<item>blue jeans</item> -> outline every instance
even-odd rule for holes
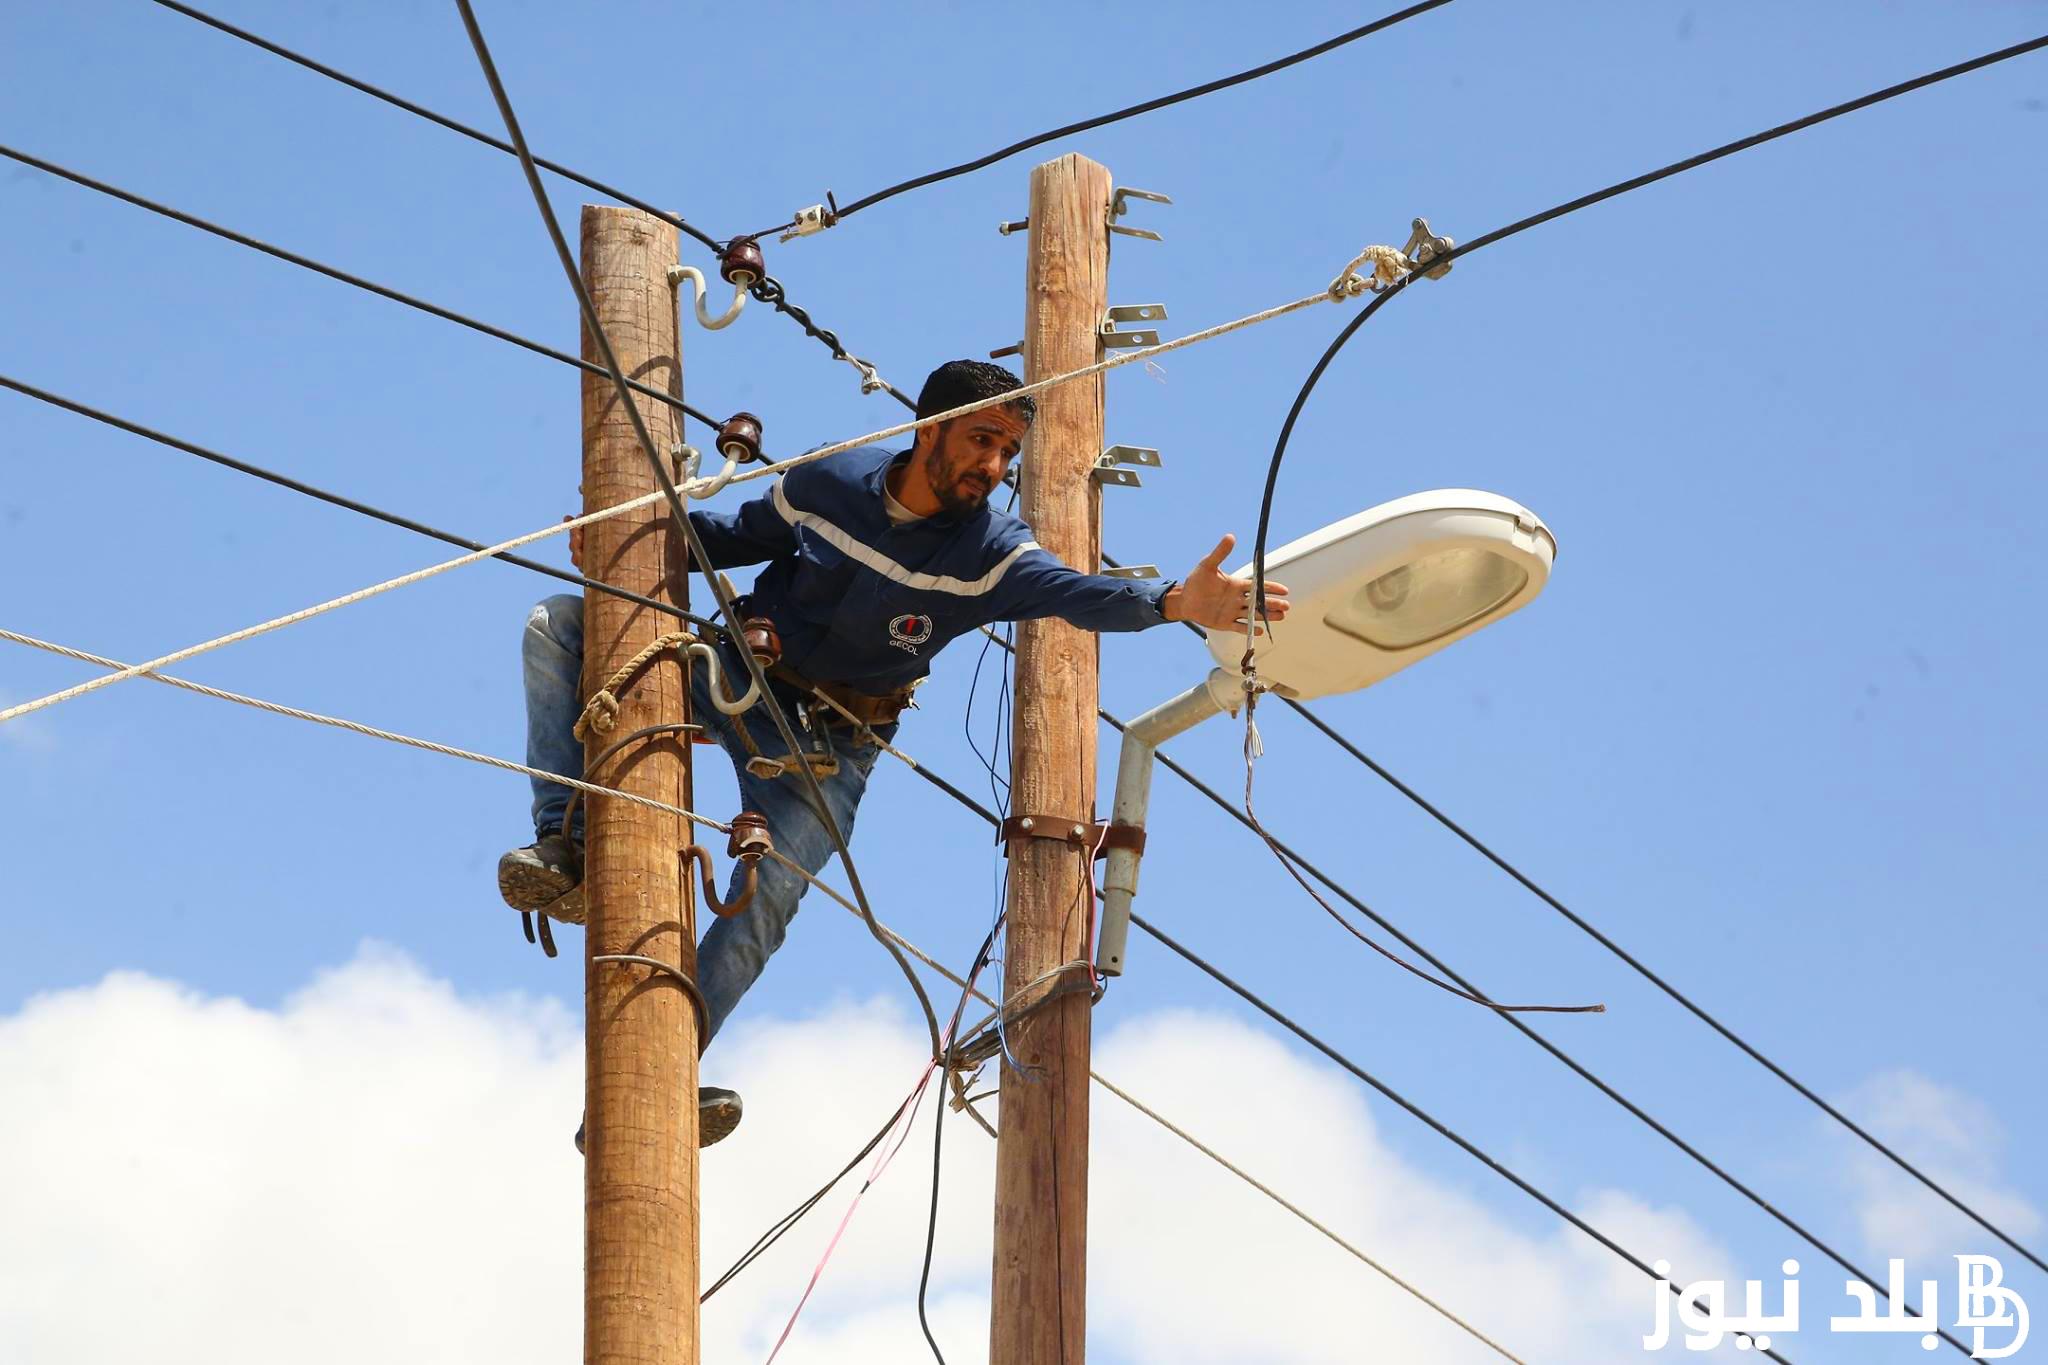
[[[529,767],[580,777],[585,754],[571,730],[582,709],[583,597],[560,594],[537,603],[526,622],[522,648]],[[745,771],[748,752],[736,727],[745,723],[760,754],[781,758],[787,751],[764,705],[757,704],[739,716],[726,716],[709,703],[708,668],[692,668],[692,717],[725,751],[735,767],[743,808],[764,815],[776,850],[815,875],[835,851],[830,837],[811,807],[801,773],[763,780]],[[780,946],[808,883],[778,861],[764,858],[758,866],[757,890],[749,908],[736,917],[716,917],[699,944],[696,976],[708,1010],[707,1044]],[[839,758],[838,773],[819,777],[828,809],[842,834],[850,839],[857,808],[880,748],[856,740],[848,729],[826,730]],[[570,793],[563,785],[533,779],[532,813],[538,833],[556,832]],[[745,666],[727,645],[721,661],[735,695],[744,691]],[[736,865],[726,899],[737,896],[741,876]],[[892,738],[896,725],[875,727],[882,740]],[[580,840],[583,803],[578,802],[575,836]]]

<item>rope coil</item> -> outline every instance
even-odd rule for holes
[[[640,671],[666,650],[687,648],[698,640],[691,632],[671,632],[659,636],[614,673],[586,702],[584,710],[572,727],[573,738],[586,743],[593,734],[606,735],[614,728],[621,708],[616,694],[637,676]]]

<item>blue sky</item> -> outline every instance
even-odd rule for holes
[[[1275,540],[1426,487],[1486,487],[1532,506],[1558,535],[1556,574],[1532,608],[1364,694],[1320,704],[1321,714],[1783,1065],[2036,1229],[2047,1196],[2040,773],[2048,757],[2035,588],[2048,564],[2027,508],[2047,493],[2040,400],[2048,69],[2038,54],[1857,114],[1522,235],[1397,298],[1349,345],[1300,421],[1275,510]],[[1460,4],[1259,83],[1068,141],[866,211],[825,236],[766,250],[789,295],[909,391],[932,365],[1018,339],[1024,242],[993,227],[1023,213],[1030,164],[1075,149],[1176,203],[1136,212],[1165,242],[1115,242],[1114,301],[1167,303],[1173,335],[1310,293],[1367,242],[1400,242],[1417,214],[1460,241],[1624,176],[2042,30],[2040,5]],[[578,970],[529,949],[494,893],[492,864],[526,833],[522,780],[131,681],[0,729],[0,828],[10,832],[0,1012],[127,968],[269,1009],[376,938],[463,993],[524,992],[578,1011]],[[1350,7],[680,7],[495,5],[480,14],[533,146],[728,235],[974,155],[1018,136],[1289,51],[1361,21]],[[13,165],[0,166],[0,372],[485,541],[535,528],[574,506],[578,377],[565,368]],[[576,311],[513,161],[146,3],[10,8],[0,23],[0,141],[571,350]],[[1535,1026],[1824,1236],[1882,1272],[1849,1137],[1306,727],[1266,713],[1258,808],[1270,827],[1498,997],[1609,1005]],[[1487,1014],[1418,983],[1351,942],[1223,815],[1162,774],[1139,908],[1538,1184],[1564,1195],[1608,1181],[1686,1210],[1754,1275],[1822,1258]],[[0,625],[129,661],[161,653],[447,557],[442,548],[10,394],[0,394]],[[192,662],[184,676],[462,746],[518,755],[517,632],[542,579],[489,563]],[[1110,376],[1109,438],[1160,448],[1166,468],[1105,499],[1105,546],[1179,573],[1228,529],[1250,537],[1272,438],[1304,374],[1345,317],[1320,308]],[[985,827],[886,763],[862,812],[854,852],[883,918],[947,961],[965,962],[987,925],[993,864]],[[900,420],[787,321],[755,307],[726,332],[685,328],[686,396],[711,412],[753,409],[781,454]],[[221,14],[493,132],[496,118],[452,6],[419,3],[293,10],[220,0]],[[768,1021],[903,990],[857,922],[813,903],[743,1011]],[[1380,1135],[1409,1163],[1533,1236],[1555,1220],[1435,1136],[1373,1099]],[[1107,641],[1103,702],[1128,716],[1199,678],[1207,653],[1179,630]],[[900,742],[965,788],[982,789],[961,725],[974,651],[949,651]],[[1240,1014],[1206,981],[1140,936],[1097,1026],[1168,1009]],[[9,703],[82,681],[92,670],[7,645],[0,694]],[[1241,784],[1236,732],[1217,724],[1169,750],[1227,793]],[[1939,1250],[2003,1252],[1901,1196]],[[1803,1361],[1893,1358],[1808,1330],[1788,1353]],[[2005,1254],[2010,1281],[2048,1305],[2048,1280]],[[699,780],[710,813],[730,814],[723,775]],[[566,222],[588,195],[551,181]],[[1214,1078],[1249,1099],[1260,1074]]]

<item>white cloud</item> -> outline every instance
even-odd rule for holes
[[[1909,1069],[1896,1069],[1873,1076],[1836,1105],[1892,1149],[2009,1234],[2023,1241],[2041,1231],[2042,1214],[2001,1180],[2006,1132],[1987,1104]],[[1959,1251],[1992,1254],[2013,1266],[2018,1255],[1897,1166],[1852,1137],[1854,1155],[1841,1169],[1852,1190],[1865,1246],[1877,1258],[1902,1257],[1941,1270],[1932,1263]]]
[[[569,1139],[581,1101],[578,1023],[551,1002],[462,996],[390,951],[370,948],[270,1011],[125,972],[87,988],[38,997],[0,1023],[0,1171],[0,1359],[51,1365],[133,1358],[176,1363],[574,1360],[579,1352],[581,1176]],[[1650,1283],[1569,1228],[1532,1238],[1410,1165],[1382,1141],[1363,1093],[1347,1078],[1230,1019],[1181,1011],[1137,1018],[1105,1031],[1099,1066],[1525,1358],[1632,1362],[1649,1321]],[[1452,1365],[1498,1358],[1170,1135],[1098,1089],[1093,1106],[1090,1336],[1097,1358],[1147,1362],[1421,1359]],[[846,1004],[807,1018],[735,1021],[706,1078],[743,1087],[749,1112],[739,1135],[705,1156],[703,1264],[709,1277],[849,1157],[919,1075],[921,1033],[888,1004]],[[929,1358],[913,1310],[931,1169],[929,1108],[883,1181],[870,1190],[781,1360],[892,1364]],[[952,1365],[984,1363],[994,1143],[957,1116],[949,1121],[931,1318]],[[704,1310],[705,1360],[764,1360],[859,1180],[854,1180]],[[1610,1234],[1692,1277],[1730,1272],[1730,1260],[1683,1216],[1614,1190],[1571,1199]],[[1215,1076],[1255,1078],[1256,1085],[1215,1087]]]

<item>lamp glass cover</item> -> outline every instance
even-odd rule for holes
[[[1519,593],[1529,578],[1523,566],[1481,547],[1458,547],[1430,554],[1373,578],[1324,618],[1327,625],[1383,650],[1406,650],[1443,636],[1496,610]]]

